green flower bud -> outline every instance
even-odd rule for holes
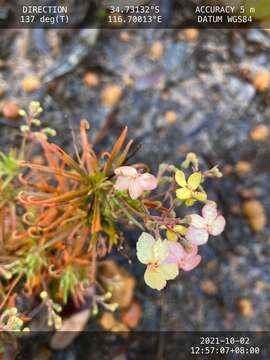
[[[25,110],[24,109],[20,109],[19,111],[19,115],[22,117],[28,116],[27,115],[27,114]]]
[[[92,312],[93,316],[96,316],[98,313],[99,312],[97,304],[95,304],[94,303]]]
[[[48,316],[48,323],[47,323],[49,327],[52,327],[53,323],[52,316],[50,316],[52,315]]]
[[[209,174],[211,174],[211,176],[218,178],[224,177],[223,176],[223,175],[220,170],[219,170],[217,165],[215,166],[209,170]]]
[[[47,299],[48,297],[48,293],[46,291],[42,291],[40,294],[40,298],[43,300]]]
[[[40,126],[41,125],[41,121],[38,119],[32,119],[32,124],[36,126]]]
[[[52,137],[56,135],[56,130],[46,127],[48,128],[44,128],[42,131],[42,133],[48,136],[52,136]]]
[[[26,133],[27,131],[28,133],[30,129],[28,125],[21,125],[20,128],[21,132]]]
[[[53,306],[54,310],[59,313],[62,311],[62,306],[60,304],[56,304],[56,302]]]
[[[54,318],[54,323],[56,330],[59,330],[62,326],[62,319],[59,315],[55,315]]]

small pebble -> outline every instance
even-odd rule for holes
[[[258,71],[254,79],[253,84],[257,91],[262,92],[263,92],[267,91],[270,85],[270,71],[266,70],[260,70],[262,71]]]
[[[249,224],[251,229],[255,232],[259,232],[263,230],[264,230],[267,221],[265,209],[262,203],[257,200],[252,199],[254,200],[248,200],[244,201],[242,206],[243,208],[243,213],[245,216]]]
[[[173,124],[175,123],[177,119],[177,115],[176,112],[172,111],[167,111],[165,114],[165,120],[167,124]]]
[[[120,40],[123,42],[128,42],[130,40],[130,36],[128,32],[126,31],[121,31],[119,35]]]
[[[8,118],[9,119],[17,119],[19,116],[19,112],[20,108],[17,103],[13,100],[5,100],[1,105],[1,111],[4,117]]]
[[[238,161],[235,166],[235,169],[238,175],[243,175],[249,173],[251,171],[251,167],[252,168],[250,163],[246,161]]]
[[[30,75],[28,76],[22,80],[21,85],[24,91],[30,93],[38,90],[41,86],[41,82],[39,78],[40,77],[38,77],[34,75]]]
[[[211,280],[205,280],[201,282],[200,287],[202,291],[208,295],[214,296],[215,295],[218,293],[218,289],[216,284]]]
[[[199,33],[198,29],[192,28],[188,28],[190,29],[184,29],[184,36],[186,41],[190,42],[194,42],[198,39]]]
[[[164,49],[163,44],[159,41],[155,41],[152,45],[151,49],[150,50],[150,54],[149,54],[151,59],[154,60],[160,60],[162,57],[164,53]]]
[[[94,72],[90,71],[88,71],[84,74],[83,79],[83,80],[86,86],[88,86],[90,88],[98,87],[100,84],[100,79],[98,75]]]
[[[108,85],[102,90],[101,95],[101,99],[103,104],[108,107],[112,107],[118,103],[122,95],[122,88],[118,85]]]
[[[239,310],[242,315],[247,318],[252,318],[254,315],[254,310],[253,305],[250,300],[246,299],[247,298],[243,298],[239,300],[237,305],[238,305]]]
[[[250,133],[250,137],[252,141],[258,142],[262,142],[266,141],[269,137],[269,130],[267,126],[262,124],[254,128]]]
[[[222,171],[224,175],[230,175],[233,171],[233,166],[230,164],[225,164],[223,167]]]

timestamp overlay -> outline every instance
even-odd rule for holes
[[[222,359],[238,359],[245,360],[247,359],[270,360],[270,332],[225,332],[221,331],[205,332],[165,332],[158,333],[151,332],[147,333],[139,332],[130,334],[129,345],[132,346],[132,342],[140,341],[143,349],[146,342],[148,348],[145,350],[153,354],[153,347],[157,348],[162,342],[162,350],[164,355],[164,359],[181,360],[197,359],[204,360],[209,359],[213,360]],[[159,357],[151,357],[148,359],[156,359]]]
[[[270,28],[270,1],[266,0],[154,0],[87,0],[83,5],[83,1],[65,0],[54,1],[48,0],[12,0],[0,2],[0,28],[107,28],[111,29],[124,28],[190,28],[242,28],[259,27]]]

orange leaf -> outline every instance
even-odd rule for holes
[[[46,158],[48,162],[50,168],[57,168],[62,171],[63,170],[59,165],[55,158],[52,155],[52,151],[50,145],[47,141],[41,139],[40,142],[44,152]],[[60,176],[56,176],[58,181],[61,188],[64,188],[66,184],[66,182],[64,178]]]
[[[100,231],[101,229],[100,209],[99,203],[96,197],[94,200],[94,203],[93,216],[91,229],[92,233],[95,233]]]
[[[125,161],[131,146],[133,142],[133,140],[130,140],[121,154],[117,162],[116,167],[116,168],[121,166],[124,162]]]
[[[115,144],[113,148],[109,158],[107,162],[104,167],[104,173],[107,174],[108,174],[109,170],[110,170],[114,160],[119,152],[126,138],[128,130],[128,127],[125,127]]]
[[[86,188],[78,190],[68,192],[62,195],[57,196],[49,198],[50,199],[39,199],[34,197],[36,196],[32,195],[29,195],[24,198],[23,195],[24,192],[20,192],[18,195],[19,201],[20,199],[23,203],[25,202],[29,204],[34,204],[45,205],[55,204],[72,200],[85,195],[90,191]]]
[[[80,123],[80,133],[82,144],[83,151],[82,160],[82,164],[85,160],[87,168],[87,169],[90,174],[94,169],[97,173],[99,169],[98,166],[98,161],[96,157],[95,153],[88,141],[88,136],[87,138],[86,130],[89,129],[89,124],[86,119],[82,119]]]

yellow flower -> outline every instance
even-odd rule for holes
[[[185,235],[187,228],[185,226],[181,225],[177,225],[172,229],[175,231],[167,230],[166,232],[166,236],[169,241],[177,241],[178,239],[178,237],[176,233],[174,232],[176,232],[183,236]]]
[[[147,267],[144,275],[144,279],[147,285],[154,289],[161,290],[166,286],[167,281],[175,278],[178,274],[178,268],[176,264],[169,264],[165,262],[166,258],[168,257],[169,251],[169,246],[167,240],[162,241],[161,239],[155,240],[150,234],[143,232],[139,238],[137,244],[137,256],[140,262],[147,265]]]
[[[179,170],[176,173],[175,177],[176,181],[181,188],[176,190],[176,194],[179,199],[184,200],[185,200],[186,205],[189,206],[193,205],[196,201],[196,200],[201,201],[203,202],[207,200],[207,194],[203,191],[198,191],[198,189],[202,181],[202,176],[200,172],[195,172],[189,176],[188,180],[186,181],[185,175],[183,171]]]

